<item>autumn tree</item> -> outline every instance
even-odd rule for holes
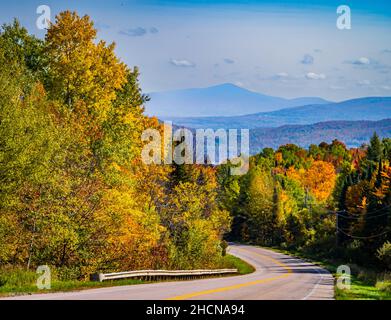
[[[163,223],[166,227],[169,233],[171,241],[170,251],[173,258],[171,259],[177,267],[188,268],[192,266],[200,267],[206,263],[210,266],[217,263],[222,256],[224,249],[221,242],[222,236],[229,231],[231,220],[227,211],[220,207],[217,202],[217,190],[216,169],[210,166],[196,165],[181,165],[181,175],[175,175],[177,179],[170,192],[168,200],[168,205],[164,215]]]
[[[300,182],[308,193],[309,192],[313,195],[318,202],[325,202],[330,196],[333,190],[335,184],[336,176],[335,170],[333,165],[327,162],[323,161],[313,161],[311,165],[307,170],[303,168],[296,170],[291,167],[287,172],[288,176],[295,180]]]
[[[276,220],[274,209],[274,202],[275,188],[273,179],[270,173],[260,167],[256,167],[251,169],[245,182],[244,191],[245,189],[246,205],[243,210],[243,214],[246,216],[249,226],[250,239],[251,238],[265,245],[273,243],[274,234],[273,229],[275,228]]]
[[[106,119],[112,101],[116,99],[116,91],[122,88],[126,81],[126,66],[118,60],[114,52],[115,44],[106,45],[102,40],[96,43],[96,29],[94,29],[93,23],[88,16],[79,17],[75,12],[65,11],[56,16],[55,22],[49,27],[46,37],[46,45],[49,62],[50,77],[49,86],[52,97],[58,98],[80,117],[84,119],[89,130],[93,129],[97,130],[96,126]]]

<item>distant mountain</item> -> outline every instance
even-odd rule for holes
[[[324,141],[330,143],[333,139],[337,139],[343,142],[349,147],[356,147],[368,142],[375,130],[380,137],[391,137],[391,119],[376,121],[336,121],[324,122],[308,125],[292,125],[275,128],[259,128],[250,130],[250,154],[256,154],[266,147],[277,148],[281,145],[292,143],[303,147],[307,147],[311,144],[318,144]]]
[[[297,107],[288,108],[276,111],[251,114],[242,116],[224,117],[203,117],[169,118],[177,125],[194,128],[245,128],[276,127],[286,125],[309,124],[328,121],[347,120],[355,121],[362,120],[372,120],[374,121],[384,119],[391,118],[391,97],[367,97],[335,103],[321,104],[314,104]]]
[[[267,112],[284,108],[294,107],[311,104],[323,104],[331,102],[320,98],[312,97],[308,97],[292,99],[287,99],[265,95],[255,92],[227,83],[220,85],[204,88],[199,88],[162,92],[149,93],[151,100],[146,103],[146,113],[160,118],[175,117],[194,117],[217,116],[235,116],[261,112]]]

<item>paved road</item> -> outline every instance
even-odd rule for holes
[[[239,300],[243,299],[254,300],[282,300],[333,299],[334,294],[333,285],[334,281],[332,275],[324,269],[299,259],[261,248],[242,245],[233,245],[228,248],[230,253],[247,261],[255,267],[256,271],[247,275],[187,281],[166,282],[85,290],[77,292],[38,294],[27,296],[14,297],[14,299],[38,299],[83,300],[89,299],[98,300],[112,299],[129,300],[170,299],[174,300],[195,299]]]

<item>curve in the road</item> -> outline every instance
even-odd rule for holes
[[[292,269],[287,265],[273,258],[254,252],[253,254],[260,256],[264,259],[268,259],[285,269],[287,272],[279,276],[247,282],[246,282],[231,286],[218,288],[209,290],[191,293],[179,296],[167,299],[169,300],[182,300],[200,296],[214,293],[226,291],[233,290],[249,286],[255,285],[272,281],[288,277],[288,276],[292,275]],[[246,250],[245,248],[241,250]]]

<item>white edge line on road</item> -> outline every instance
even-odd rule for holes
[[[320,283],[323,279],[323,275],[319,270],[318,268],[312,268],[315,269],[320,276],[320,277],[317,283],[316,284],[309,293],[310,294],[308,294],[303,298],[300,300],[307,300],[314,292],[319,286]]]

